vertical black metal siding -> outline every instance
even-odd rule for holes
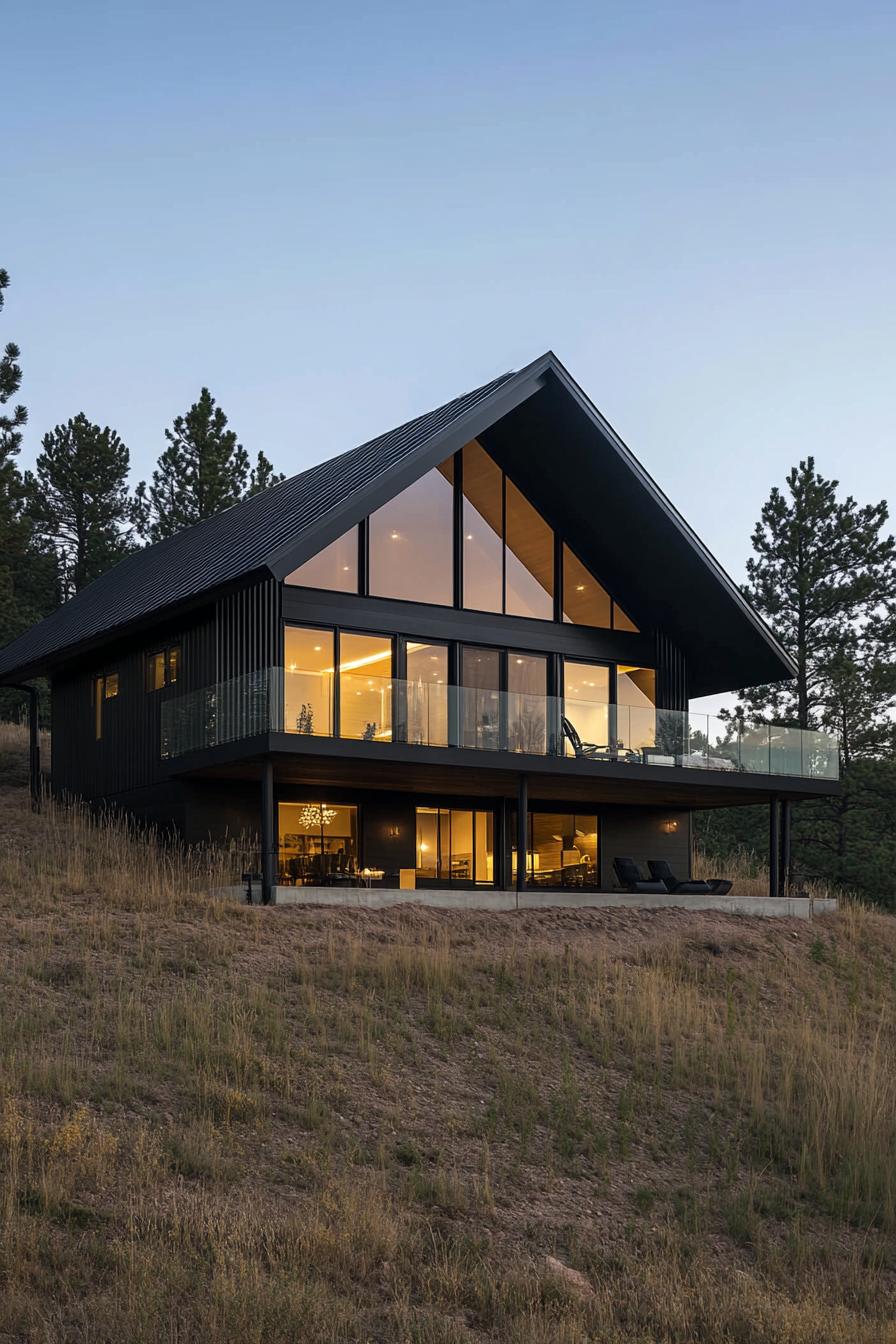
[[[215,612],[216,651],[214,680],[221,683],[244,674],[280,665],[280,584],[271,578],[218,599]]]
[[[55,789],[96,799],[143,788],[167,777],[160,754],[161,707],[165,700],[208,685],[215,677],[215,623],[210,613],[185,626],[169,627],[150,639],[144,635],[128,646],[120,646],[75,672],[54,675],[51,684],[52,751],[52,781]],[[146,689],[146,656],[177,643],[182,649],[180,681],[174,686],[150,693]],[[118,672],[119,695],[103,703],[103,733],[98,742],[95,735],[94,679],[100,674]]]
[[[655,633],[656,649],[657,703],[659,708],[681,710],[687,710],[689,697],[686,661],[680,650],[661,631]]]

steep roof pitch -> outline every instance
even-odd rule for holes
[[[267,566],[268,560],[386,472],[402,464],[423,445],[450,429],[514,376],[509,372],[478,388],[361,445],[298,474],[281,483],[171,537],[129,555],[46,618],[0,651],[0,679],[39,665],[64,650],[113,632],[137,619],[232,582]]]
[[[792,663],[731,580],[551,351],[521,370],[504,375],[428,413],[298,475],[168,539],[131,555],[0,652],[0,681],[36,674],[56,661],[131,625],[256,574],[270,573],[279,578],[470,439],[505,421],[510,425],[518,408],[527,413],[527,402],[545,388],[551,404],[570,409],[595,437],[595,449],[585,459],[593,472],[612,469],[630,484],[632,514],[641,530],[653,528],[673,569],[676,554],[691,580],[696,574],[715,608],[727,622],[727,680],[707,689],[726,689],[739,680],[744,684],[793,676]],[[691,630],[687,638],[692,658],[700,658],[699,632]],[[665,606],[667,617],[675,617],[671,588]],[[555,460],[545,468],[562,474],[562,464]],[[743,677],[733,670],[742,658]]]

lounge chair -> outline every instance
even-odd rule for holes
[[[619,746],[615,746],[584,743],[575,727],[565,715],[561,720],[563,734],[569,739],[577,758],[600,761],[627,761],[641,763],[641,753]]]
[[[646,880],[643,876],[634,860],[629,857],[618,857],[613,859],[613,866],[620,884],[629,892],[641,894],[667,894],[667,889],[662,882]]]
[[[648,860],[648,867],[652,878],[663,883],[667,891],[674,894],[701,894],[724,895],[731,891],[732,883],[726,879],[688,880],[680,880],[676,878],[667,861]]]

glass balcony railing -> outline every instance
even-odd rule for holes
[[[407,681],[352,672],[340,675],[272,667],[167,700],[161,707],[161,754],[168,758],[277,731],[300,737],[339,737],[346,740],[403,743],[627,764],[826,779],[839,777],[838,739],[824,733],[768,724],[744,727],[716,717],[642,705],[626,705],[453,686],[442,682]]]

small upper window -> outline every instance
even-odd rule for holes
[[[119,696],[119,672],[112,672],[94,677],[93,689],[95,737],[97,741],[101,740],[103,733],[103,709],[104,701]]]
[[[155,691],[174,684],[178,681],[181,661],[181,645],[173,645],[146,656],[146,687],[148,691]]]

